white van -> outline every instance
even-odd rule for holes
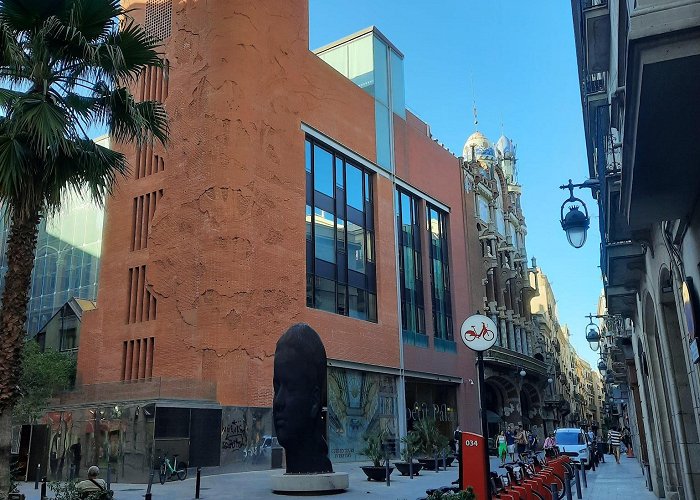
[[[555,431],[555,443],[561,453],[571,457],[573,461],[580,464],[581,460],[586,460],[586,469],[590,469],[591,465],[591,457],[590,452],[591,444],[585,432],[579,428],[560,428]]]

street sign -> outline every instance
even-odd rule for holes
[[[461,326],[461,337],[465,345],[471,349],[478,352],[484,351],[489,349],[496,343],[497,335],[497,328],[495,323],[487,316],[478,314],[468,317]]]
[[[463,490],[470,486],[473,488],[477,499],[488,499],[488,492],[486,462],[484,458],[486,449],[486,445],[484,437],[478,434],[463,431],[460,435],[460,478],[461,482],[460,487]]]

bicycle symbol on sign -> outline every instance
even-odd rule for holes
[[[490,341],[494,339],[495,335],[493,331],[487,328],[486,324],[482,321],[482,327],[479,333],[476,332],[476,326],[472,325],[471,329],[467,330],[464,337],[467,342],[470,342],[478,338],[482,338],[486,341]]]

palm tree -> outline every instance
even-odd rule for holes
[[[25,335],[26,308],[40,217],[57,212],[66,194],[87,189],[96,202],[102,203],[117,179],[127,171],[129,163],[123,154],[98,145],[89,139],[86,130],[92,127],[107,129],[113,141],[121,144],[156,140],[165,145],[168,134],[167,117],[163,105],[153,101],[136,102],[129,88],[144,67],[162,65],[157,51],[158,42],[147,34],[120,5],[119,0],[0,0],[0,196],[0,204],[10,228],[7,250],[8,266],[0,311],[0,499],[8,492],[11,411],[18,394],[21,351]]]

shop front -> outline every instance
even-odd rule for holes
[[[425,418],[434,419],[440,432],[451,439],[454,431],[459,422],[457,407],[457,394],[458,384],[424,380],[406,379],[406,401],[407,431],[413,430],[414,423]]]

